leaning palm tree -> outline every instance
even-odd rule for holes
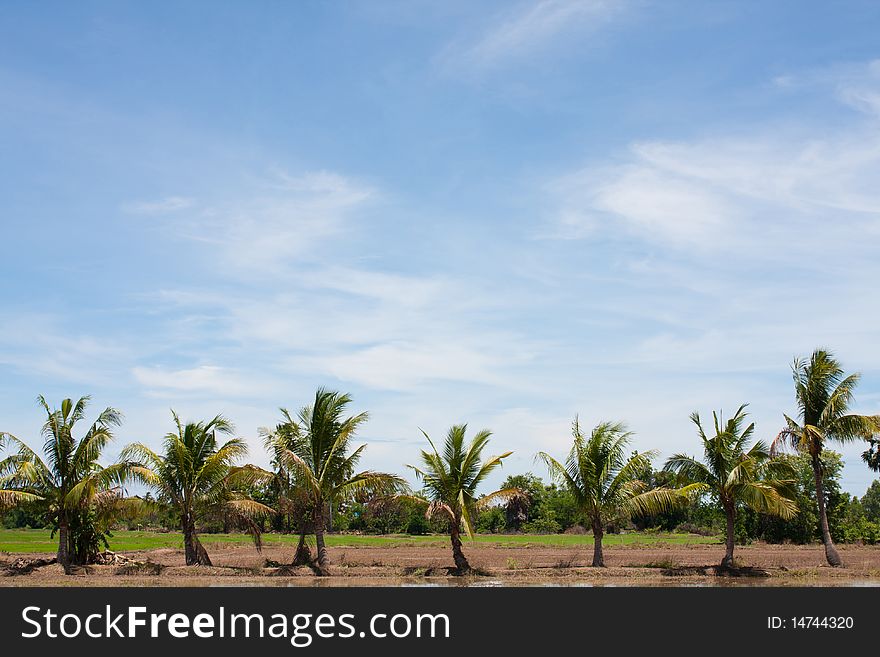
[[[859,373],[846,376],[840,364],[829,351],[820,348],[815,350],[809,360],[796,358],[792,366],[796,399],[801,423],[784,414],[787,426],[778,434],[771,447],[774,452],[786,444],[810,456],[813,470],[819,520],[819,527],[827,561],[832,566],[842,566],[842,561],[832,541],[828,523],[823,479],[824,473],[822,454],[826,441],[831,440],[846,443],[861,439],[869,439],[880,431],[880,416],[866,416],[848,413],[853,400],[854,390],[860,379]]]
[[[0,450],[9,449],[11,453],[0,462],[0,503],[5,505],[40,500],[59,535],[57,558],[67,573],[72,566],[85,563],[97,553],[96,531],[92,515],[99,505],[106,506],[120,497],[120,484],[126,474],[126,466],[120,463],[103,468],[98,462],[102,452],[113,437],[112,430],[121,424],[122,415],[113,408],[106,408],[78,441],[73,435],[75,426],[83,419],[90,397],[85,396],[74,402],[70,399],[63,400],[60,409],[51,409],[43,396],[36,399],[48,417],[42,428],[44,460],[23,441],[8,433],[0,433]]]
[[[690,417],[696,427],[703,446],[704,463],[684,454],[676,454],[669,458],[664,466],[664,471],[675,473],[683,485],[682,492],[699,494],[708,493],[717,499],[726,516],[726,552],[721,564],[721,568],[732,568],[734,548],[734,527],[738,505],[744,505],[756,511],[789,519],[797,514],[797,506],[793,499],[794,474],[790,466],[783,461],[771,458],[767,445],[760,440],[748,447],[754,431],[754,422],[744,427],[747,415],[745,411],[746,405],[742,405],[725,424],[719,413],[713,412],[714,435],[707,437],[698,413],[694,412]]]
[[[323,575],[329,574],[329,558],[325,543],[326,524],[334,506],[352,499],[358,494],[379,495],[390,495],[407,491],[406,482],[396,475],[372,471],[354,472],[366,446],[362,445],[350,452],[350,445],[356,431],[368,418],[367,412],[345,417],[346,410],[352,400],[349,395],[323,389],[318,389],[313,403],[302,408],[295,416],[282,407],[282,420],[273,430],[261,429],[265,446],[271,453],[280,478],[292,478],[295,489],[304,495],[312,511],[311,528],[314,533],[317,550],[317,574]]]
[[[657,453],[652,451],[626,456],[632,433],[627,431],[624,423],[604,422],[596,426],[587,438],[582,433],[577,417],[572,425],[573,445],[564,464],[542,451],[536,457],[545,463],[552,479],[568,489],[580,510],[591,522],[594,540],[593,567],[604,567],[603,538],[606,525],[612,520],[621,516],[631,517],[635,515],[658,513],[683,500],[681,492],[663,488],[650,489],[641,477],[650,467],[651,460]]]
[[[165,435],[162,452],[158,454],[142,443],[133,443],[123,450],[121,458],[128,466],[131,477],[155,491],[160,501],[172,506],[179,515],[184,538],[186,565],[212,565],[208,555],[198,538],[197,523],[201,514],[220,510],[228,513],[244,524],[260,548],[260,530],[254,519],[272,513],[272,509],[251,499],[240,489],[269,474],[251,465],[236,467],[235,462],[247,455],[247,445],[243,439],[231,438],[221,445],[218,441],[218,435],[231,435],[234,429],[230,422],[219,415],[208,421],[183,424],[176,413],[172,412],[176,430]]]
[[[465,574],[472,569],[462,550],[461,531],[462,525],[470,538],[474,538],[473,524],[479,510],[498,501],[504,501],[520,493],[519,489],[502,489],[481,497],[477,497],[477,488],[493,470],[502,465],[502,461],[513,452],[508,452],[481,460],[481,454],[491,435],[491,431],[483,430],[475,434],[469,445],[465,446],[466,424],[452,426],[448,431],[442,454],[437,449],[428,434],[421,431],[431,446],[431,451],[421,451],[422,467],[409,466],[424,485],[424,491],[430,501],[426,514],[429,518],[436,514],[441,514],[448,519],[454,564],[458,574]]]

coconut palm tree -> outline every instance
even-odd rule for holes
[[[853,401],[854,391],[860,379],[859,373],[846,376],[840,364],[829,351],[819,348],[814,351],[809,360],[797,357],[792,364],[796,400],[799,412],[800,422],[784,414],[786,427],[779,432],[771,447],[774,452],[786,445],[810,456],[813,470],[820,529],[827,562],[832,566],[842,566],[842,561],[831,539],[826,510],[826,496],[824,491],[822,454],[826,441],[830,440],[846,443],[861,439],[869,439],[880,431],[880,416],[867,416],[849,413],[849,408]]]
[[[573,496],[577,505],[591,523],[594,540],[593,566],[604,567],[603,538],[606,525],[619,516],[631,517],[638,514],[656,514],[683,500],[681,492],[663,488],[649,489],[641,477],[647,471],[656,452],[634,453],[628,459],[626,455],[632,434],[623,423],[605,422],[598,424],[587,438],[582,433],[576,417],[572,426],[573,444],[564,464],[542,451],[536,457],[545,463],[553,480],[565,486]]]
[[[366,446],[362,445],[349,452],[355,431],[369,418],[367,413],[344,417],[351,400],[349,395],[323,389],[318,389],[313,403],[302,408],[295,416],[282,407],[282,420],[273,430],[261,429],[265,446],[271,453],[280,477],[286,480],[291,475],[297,489],[305,494],[313,513],[312,524],[317,550],[317,573],[321,575],[329,574],[329,559],[325,542],[326,523],[333,506],[352,499],[359,494],[390,495],[408,491],[405,481],[394,474],[371,471],[354,472]]]
[[[880,472],[880,439],[874,438],[868,438],[868,449],[862,453],[862,459],[870,469],[876,472]]]
[[[93,523],[95,510],[98,506],[111,504],[120,497],[120,485],[126,474],[126,466],[120,463],[103,468],[98,462],[102,452],[113,437],[112,430],[120,425],[122,417],[118,410],[107,407],[78,441],[73,435],[76,425],[83,420],[90,397],[85,396],[74,402],[70,399],[63,400],[60,409],[51,409],[43,396],[36,400],[48,416],[42,428],[44,460],[23,441],[8,433],[0,433],[0,450],[8,449],[12,452],[0,462],[0,503],[11,504],[38,500],[45,504],[48,515],[59,535],[57,560],[70,573],[71,566],[85,563],[97,553],[96,529]]]
[[[498,501],[504,501],[519,493],[519,489],[502,489],[478,498],[477,491],[479,486],[493,470],[502,465],[502,461],[512,453],[508,451],[498,456],[492,456],[483,461],[481,455],[491,435],[489,430],[476,432],[469,445],[465,446],[466,424],[452,426],[447,434],[442,454],[437,449],[428,434],[421,431],[431,446],[431,451],[421,451],[421,467],[409,465],[424,486],[424,492],[430,502],[426,514],[429,518],[439,513],[448,519],[454,564],[458,574],[465,574],[472,569],[462,550],[461,531],[462,525],[470,538],[474,537],[473,524],[479,510]]]
[[[239,438],[230,438],[221,445],[218,441],[218,435],[231,435],[234,431],[232,424],[220,415],[206,422],[191,422],[184,425],[172,410],[176,431],[168,433],[164,439],[162,453],[157,453],[141,443],[134,443],[125,447],[120,457],[128,465],[130,476],[153,490],[161,501],[172,506],[179,515],[184,538],[186,565],[212,565],[209,556],[199,540],[196,529],[200,514],[211,511],[225,511],[244,523],[260,549],[260,530],[254,519],[274,512],[270,508],[249,498],[240,488],[270,475],[251,465],[236,467],[235,463],[246,456],[248,450],[245,441]]]
[[[742,405],[725,424],[720,414],[713,412],[714,435],[707,436],[697,412],[689,417],[696,426],[703,447],[704,463],[684,454],[676,454],[669,458],[664,466],[664,471],[674,473],[685,486],[681,490],[690,494],[708,493],[716,497],[726,516],[726,551],[720,567],[728,568],[732,567],[734,548],[734,527],[738,505],[742,504],[756,511],[789,519],[797,515],[797,506],[793,498],[794,474],[790,466],[780,460],[771,458],[767,445],[760,440],[748,447],[754,431],[754,422],[744,427],[747,415],[745,411],[746,405]]]

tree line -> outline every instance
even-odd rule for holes
[[[14,523],[29,519],[52,528],[59,540],[57,559],[67,572],[96,558],[114,523],[144,520],[183,531],[186,565],[211,565],[210,557],[198,537],[202,528],[214,525],[249,532],[258,548],[266,528],[300,534],[292,565],[310,565],[319,576],[330,572],[324,533],[333,528],[368,531],[442,532],[449,535],[455,574],[471,571],[461,537],[481,531],[592,531],[594,566],[604,566],[603,535],[627,527],[723,531],[726,540],[722,568],[731,568],[736,540],[821,540],[830,566],[842,565],[834,541],[859,539],[874,542],[880,537],[880,487],[876,482],[861,501],[839,492],[840,456],[826,449],[827,442],[866,441],[865,462],[877,471],[880,416],[850,413],[859,374],[847,375],[831,353],[819,348],[808,358],[793,361],[797,417],[784,416],[784,426],[772,442],[756,440],[744,404],[726,421],[718,411],[707,426],[696,412],[692,416],[703,458],[682,453],[671,456],[658,471],[652,467],[657,452],[631,452],[632,435],[622,422],[602,422],[586,432],[576,417],[572,427],[572,447],[562,460],[542,451],[535,458],[549,471],[549,486],[530,473],[508,477],[497,491],[481,494],[480,487],[512,452],[483,457],[492,433],[483,429],[468,439],[466,425],[453,425],[439,444],[422,431],[427,444],[416,465],[407,465],[422,487],[416,492],[397,474],[357,469],[366,445],[353,446],[354,435],[368,418],[367,413],[347,415],[352,399],[346,394],[319,388],[312,402],[294,413],[282,408],[279,422],[259,432],[271,457],[271,470],[244,463],[249,449],[224,416],[186,424],[172,411],[173,430],[166,434],[158,452],[139,442],[124,447],[117,462],[104,466],[99,459],[122,420],[120,412],[108,407],[76,438],[90,398],[66,399],[54,410],[42,396],[37,401],[45,413],[42,456],[10,433],[0,433],[0,507]],[[148,492],[141,496],[126,496],[126,485],[140,483]],[[306,537],[313,536],[316,554],[312,556]]]

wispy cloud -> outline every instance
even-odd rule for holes
[[[522,3],[499,16],[479,34],[448,45],[437,58],[442,68],[462,71],[471,70],[484,71],[535,53],[558,41],[564,35],[598,29],[620,15],[630,3],[623,0],[540,0],[536,2]]]
[[[157,215],[171,213],[194,207],[195,203],[194,199],[178,196],[170,196],[164,198],[152,201],[135,201],[124,203],[121,208],[124,212],[132,214]]]
[[[197,203],[191,196],[172,196],[150,201],[133,201],[121,205],[123,213],[155,216],[164,236],[201,245],[200,252],[215,262],[219,259],[224,264],[220,271],[232,281],[238,278],[263,279],[288,275],[297,264],[320,259],[321,247],[347,232],[355,232],[359,229],[354,221],[360,212],[379,197],[376,189],[351,177],[327,170],[307,171],[297,175],[277,169],[261,177],[248,176],[220,187],[214,196],[201,198]]]
[[[880,58],[865,62],[838,64],[827,68],[796,74],[782,75],[774,78],[773,84],[782,91],[798,92],[808,88],[830,89],[836,98],[856,110],[871,115],[880,116]]]
[[[880,174],[880,137],[871,125],[861,125],[835,134],[779,136],[760,131],[750,136],[719,137],[687,142],[650,142],[631,145],[626,165],[588,167],[561,177],[546,186],[558,209],[550,234],[564,239],[582,238],[597,234],[630,234],[640,239],[683,249],[698,248],[711,250],[747,247],[752,256],[797,253],[822,243],[851,243],[853,235],[880,229],[880,188],[874,182]]]
[[[58,383],[95,386],[107,384],[113,381],[120,362],[125,362],[132,357],[131,346],[116,338],[109,339],[99,333],[78,332],[56,315],[44,313],[39,314],[18,312],[14,322],[0,322],[0,366],[7,366],[17,373],[11,376],[40,376],[46,380]]]
[[[375,190],[369,186],[336,173],[321,171],[294,176],[281,172],[268,179],[260,180],[251,192],[230,200],[217,199],[208,204],[198,213],[175,227],[180,237],[203,243],[223,260],[225,269],[236,275],[274,276],[290,271],[290,267],[322,244],[351,227],[350,222],[360,208],[377,196]]]
[[[598,233],[606,233],[617,221],[624,231],[659,241],[687,246],[718,239],[730,212],[723,197],[692,180],[651,164],[637,157],[636,162],[624,166],[604,168],[590,168],[565,175],[549,184],[547,189],[557,201],[558,206],[554,236],[566,239],[578,239]]]
[[[201,365],[196,367],[183,369],[171,369],[158,366],[133,368],[131,372],[136,381],[146,388],[148,395],[177,397],[181,394],[210,395],[226,398],[248,398],[257,397],[266,392],[267,386],[263,383],[248,380],[239,372],[228,368],[210,365]]]
[[[494,385],[504,388],[521,388],[528,384],[511,376],[511,370],[530,362],[538,346],[522,335],[501,326],[481,313],[501,310],[506,302],[490,289],[447,276],[406,275],[329,265],[313,267],[294,278],[295,283],[287,293],[262,292],[255,286],[240,294],[205,294],[197,290],[165,290],[156,299],[169,310],[169,317],[178,318],[182,312],[189,316],[209,316],[212,329],[220,331],[226,340],[250,350],[274,354],[270,365],[280,376],[307,373],[319,379],[328,377],[377,390],[410,390],[435,381],[453,381]],[[189,326],[196,334],[203,329],[201,321]]]

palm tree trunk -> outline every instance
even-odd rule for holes
[[[827,562],[830,566],[837,567],[842,566],[842,561],[833,543],[830,533],[827,516],[823,483],[822,468],[818,454],[812,454],[812,462],[818,509],[821,534]]]
[[[721,564],[721,569],[731,569],[733,564],[735,525],[735,515],[736,511],[734,506],[730,504],[725,504],[724,509],[726,516],[726,552]]]
[[[319,506],[315,514],[315,532],[317,555],[317,567],[316,574],[322,576],[326,576],[330,574],[329,569],[330,561],[324,538],[325,527],[324,522],[324,506],[322,502]]]
[[[462,550],[462,543],[460,535],[460,519],[452,520],[450,534],[454,562],[456,570],[460,575],[470,571],[471,567]]]
[[[310,550],[306,544],[306,532],[304,530],[300,532],[297,546],[293,561],[293,566],[300,566],[307,565],[311,560]]]
[[[205,549],[200,542],[197,536],[195,525],[195,521],[191,514],[185,513],[182,528],[183,529],[185,554],[186,565],[199,565],[212,566],[212,563]]]
[[[57,556],[58,563],[63,567],[65,574],[69,574],[70,570],[69,533],[68,521],[66,515],[62,512],[59,521],[58,531],[59,541]]]
[[[601,518],[593,520],[592,524],[594,544],[594,551],[592,563],[593,567],[605,567],[602,541],[604,532],[603,525]]]

